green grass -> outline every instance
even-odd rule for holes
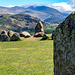
[[[52,40],[48,40],[44,41],[34,40],[36,41],[18,41],[12,42],[14,41],[10,42],[0,42],[0,75],[53,75],[53,42]]]

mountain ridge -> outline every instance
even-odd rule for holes
[[[31,6],[27,8],[23,7],[16,6],[14,7],[9,8],[5,7],[1,7],[0,5],[0,14],[28,14],[35,17],[39,18],[44,21],[46,19],[51,17],[55,17],[53,16],[60,18],[65,18],[66,16],[57,10],[46,6],[37,6],[35,7]]]

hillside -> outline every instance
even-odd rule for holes
[[[18,14],[14,15],[6,14],[2,14],[4,15],[0,15],[0,27],[5,29],[12,30],[18,32],[20,32],[26,30],[24,31],[28,31],[31,32],[29,33],[34,32],[35,27],[38,22],[41,21],[43,24],[45,29],[46,28],[50,27],[50,24],[42,21],[38,18],[31,16],[27,14]]]
[[[31,6],[27,8],[33,10],[34,10],[45,13],[50,14],[48,15],[53,16],[64,17],[64,15],[57,10],[46,6]]]
[[[65,20],[63,19],[65,18],[56,17],[50,17],[46,19],[43,21],[50,23],[60,23]]]

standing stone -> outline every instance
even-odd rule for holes
[[[44,35],[43,24],[40,22],[42,21],[38,22],[38,23],[35,28],[35,33],[34,37],[42,37]]]
[[[65,20],[66,21],[64,21],[60,24],[59,25],[56,29],[54,33],[54,38],[53,36],[54,42],[54,75],[75,75],[75,12],[71,13]]]
[[[41,21],[39,21],[35,28],[35,33],[42,32],[44,32],[43,27],[43,23],[42,25]]]

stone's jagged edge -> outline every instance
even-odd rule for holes
[[[59,26],[55,29],[53,38],[54,42],[54,75],[74,75],[75,74],[74,71],[75,61],[74,63],[75,58],[74,57],[75,43],[75,12],[72,12],[63,22],[59,24]]]

